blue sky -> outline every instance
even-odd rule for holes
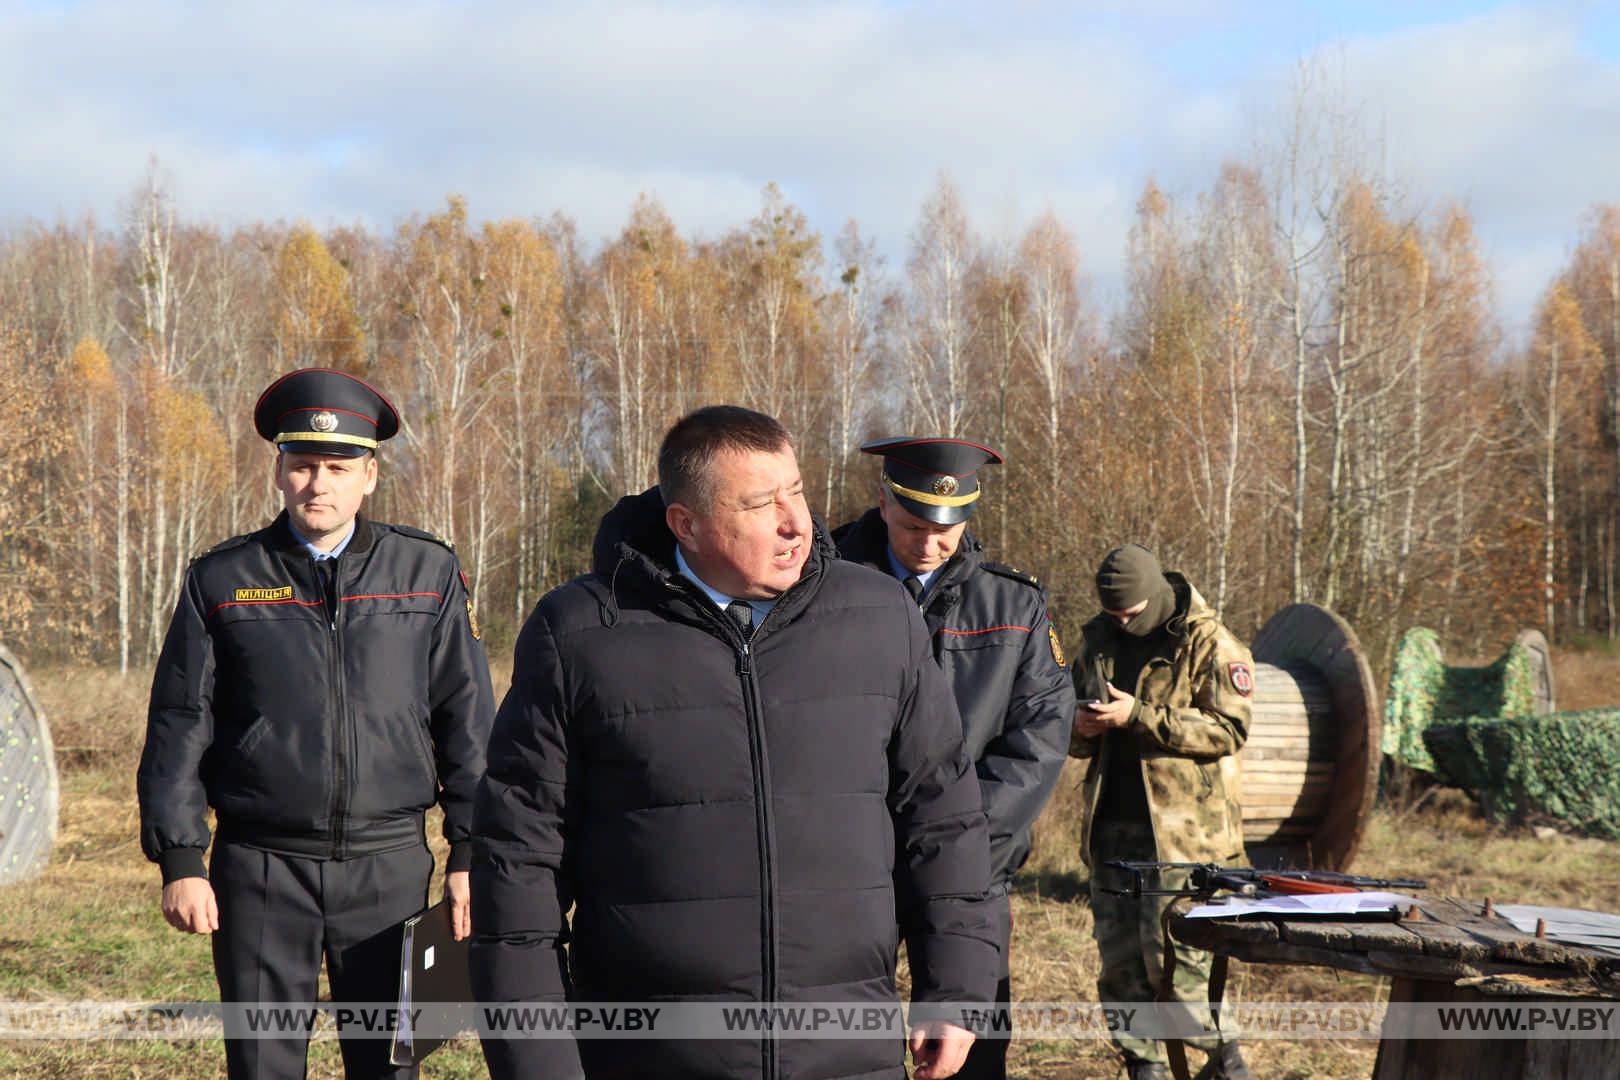
[[[263,4],[0,1],[0,221],[11,224],[91,213],[112,223],[154,154],[168,173],[184,215],[221,224],[274,218],[384,228],[462,193],[476,218],[569,214],[592,239],[614,233],[640,191],[656,194],[684,229],[711,236],[752,216],[763,184],[775,180],[829,237],[853,216],[900,272],[918,211],[942,170],[953,176],[981,233],[1004,240],[1049,206],[1075,230],[1095,297],[1106,306],[1117,295],[1133,204],[1149,177],[1189,206],[1226,159],[1260,160],[1276,149],[1299,64],[1330,74],[1334,99],[1353,109],[1374,160],[1418,213],[1458,200],[1473,212],[1510,332],[1521,331],[1539,292],[1562,264],[1592,203],[1620,201],[1620,13],[1613,4],[1194,3],[1187,0],[973,4],[827,0],[821,3],[552,4],[423,0]]]

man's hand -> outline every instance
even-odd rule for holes
[[[1100,735],[1112,728],[1122,728],[1128,725],[1137,699],[1110,684],[1106,685],[1110,701],[1078,706],[1073,727],[1075,737],[1088,738]]]
[[[470,871],[460,871],[446,873],[444,895],[450,904],[450,915],[453,938],[458,941],[463,940],[471,934],[470,883]]]
[[[908,1041],[914,1066],[913,1080],[942,1080],[957,1073],[965,1061],[976,1035],[965,1029],[944,1021],[935,1020],[921,1023],[912,1027]]]
[[[184,877],[170,882],[163,887],[161,904],[163,915],[170,925],[180,931],[194,933],[211,933],[219,929],[219,912],[214,892],[208,879],[201,877]]]

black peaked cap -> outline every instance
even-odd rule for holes
[[[255,428],[261,436],[285,452],[359,456],[396,434],[399,428],[399,414],[379,392],[359,378],[333,369],[307,368],[291,372],[272,383],[259,398],[254,411]]]
[[[883,483],[902,507],[917,517],[943,525],[952,525],[968,520],[982,491],[977,470],[987,464],[1000,464],[1003,460],[998,453],[978,443],[955,438],[902,436],[871,441],[859,447],[862,452],[883,457]]]

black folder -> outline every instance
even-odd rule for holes
[[[448,901],[442,900],[403,923],[398,1000],[401,1018],[408,1017],[411,1009],[439,1003],[464,1003],[472,1001],[468,962],[469,941],[454,941]],[[441,1034],[426,1035],[413,1031],[408,1023],[403,1023],[395,1033],[391,1049],[391,1062],[396,1065],[410,1065],[418,1063],[446,1040]],[[443,1024],[436,1024],[428,1030],[443,1033]]]

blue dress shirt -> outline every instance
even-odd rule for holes
[[[289,519],[287,525],[294,538],[300,543],[317,563],[334,559],[341,555],[353,538],[355,531],[354,521],[351,521],[349,531],[341,541],[329,552],[320,550],[313,544],[294,526]]]
[[[713,588],[701,579],[689,566],[679,545],[677,545],[675,556],[676,565],[682,575],[695,584],[707,595],[720,611],[724,612],[730,603],[735,599]],[[775,598],[764,600],[746,600],[754,614],[753,625],[756,629],[763,624],[765,618],[776,603]]]
[[[886,546],[886,552],[892,572],[897,579],[903,582],[908,576],[916,576],[921,583],[925,595],[932,579],[942,567],[938,567],[930,571],[913,575],[898,559],[891,546]]]

